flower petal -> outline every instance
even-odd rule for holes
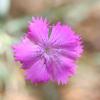
[[[49,31],[48,27],[48,23],[46,19],[41,18],[37,17],[38,18],[33,18],[31,23],[30,21],[29,27],[28,36],[32,41],[33,41],[37,43],[40,42],[44,42],[48,40],[48,31]]]
[[[14,55],[16,60],[21,62],[23,64],[22,67],[23,68],[27,68],[31,66],[37,59],[39,59],[40,56],[42,52],[41,53],[41,48],[37,45],[36,45],[32,42],[26,37],[23,39],[22,40],[19,44],[13,46]]]
[[[33,64],[31,68],[30,68],[25,71],[25,75],[27,80],[31,80],[32,83],[43,82],[47,82],[49,79],[49,75],[47,71],[46,66],[44,63],[44,61],[40,59],[41,60],[39,60],[35,63]]]
[[[66,25],[62,25],[59,23],[58,23],[53,27],[52,32],[53,33],[51,33],[49,41],[51,42],[52,47],[59,49],[63,49],[71,51],[75,51],[73,52],[77,53],[77,55],[80,55],[82,52],[81,40],[79,36],[77,36],[73,30],[68,26]]]
[[[51,42],[53,42],[55,44],[59,45],[63,45],[67,43],[67,45],[70,41],[72,43],[74,37],[74,33],[69,26],[65,25],[60,25],[62,24],[58,23],[54,26],[53,27],[50,37]]]
[[[57,82],[59,84],[66,84],[68,81],[69,77],[74,75],[76,71],[76,65],[74,61],[73,63],[73,60],[66,58],[62,56],[58,55],[59,56],[56,56],[51,59],[50,58],[47,64],[47,69],[50,74],[51,74],[50,77],[51,80]]]
[[[76,49],[75,51],[73,47],[73,50],[61,49],[57,49],[59,50],[55,49],[55,53],[56,52],[61,55],[65,57],[73,60],[77,60],[78,58],[79,56],[80,58],[80,51],[81,53],[80,49],[78,53]]]

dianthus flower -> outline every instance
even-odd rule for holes
[[[45,19],[37,17],[38,18],[32,18],[32,21],[29,23],[28,30],[21,42],[13,46],[14,55],[16,60],[19,61],[22,65],[22,67],[20,68],[24,69],[25,78],[33,83],[47,82],[50,81],[56,82],[59,84],[65,84],[67,83],[69,78],[75,74],[76,72],[77,65],[76,62],[81,55],[82,51],[83,51],[81,41],[80,36],[76,35],[74,31],[68,25],[62,24],[59,21],[57,24],[50,26],[48,21]]]

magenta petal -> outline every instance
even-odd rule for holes
[[[46,19],[38,18],[34,18],[33,17],[32,22],[30,22],[29,26],[28,37],[33,41],[37,43],[42,42],[44,42],[48,40],[48,31],[49,33],[48,23]]]
[[[77,60],[77,59],[80,55],[80,51],[78,54],[76,50],[70,50],[62,49],[58,51],[59,54],[67,58],[69,58],[73,60]]]
[[[60,25],[62,24],[58,23],[54,26],[53,27],[50,37],[50,41],[55,45],[64,45],[62,46],[66,45],[65,46],[69,44],[69,43],[73,43],[75,41],[74,38],[75,40],[74,31],[72,31],[72,30],[69,26],[65,25]]]
[[[31,66],[34,62],[35,60],[36,62],[36,58],[37,60],[40,56],[41,55],[40,48],[38,45],[36,45],[32,42],[26,37],[24,38],[23,38],[21,42],[18,44],[13,46],[14,55],[16,60],[21,62],[23,64],[22,67],[23,68],[27,68]]]
[[[80,37],[77,37],[77,45],[74,49],[76,53],[78,56],[79,57],[82,55],[83,51],[83,45]]]
[[[76,72],[76,65],[74,61],[72,60],[59,55],[58,55],[53,58],[49,59],[48,63],[47,64],[47,69],[50,74],[50,79],[53,81],[57,82],[59,84],[66,84],[68,81],[69,77],[74,75]]]
[[[72,59],[64,57],[65,56],[60,56],[59,54],[59,60],[61,63],[60,64],[62,65],[62,69],[64,69],[65,73],[67,73],[68,78],[69,77],[74,75],[75,73],[76,75],[76,69],[77,69],[75,61],[72,60]]]
[[[30,68],[25,71],[25,75],[27,80],[31,80],[33,82],[31,83],[43,82],[47,82],[49,79],[49,75],[47,71],[46,66],[43,61],[44,60],[38,60],[37,62],[33,64],[31,68]]]
[[[79,57],[80,57],[80,56],[83,51],[83,50],[80,37],[77,35],[75,33],[70,27],[66,25],[62,25],[59,23],[55,25],[52,30],[52,33],[51,33],[49,41],[51,42],[53,48],[58,49],[59,49],[63,52],[60,53],[67,55],[65,56],[72,58],[73,59],[74,58],[75,59]]]

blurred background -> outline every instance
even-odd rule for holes
[[[0,0],[0,100],[100,100],[100,0]],[[27,28],[28,21],[31,20],[32,16],[43,16],[49,19],[51,23],[54,23],[59,20],[63,22],[63,23],[67,23],[79,34],[80,34],[83,39],[84,45],[84,53],[81,59],[79,60],[78,65],[77,73],[74,77],[70,79],[69,83],[66,85],[61,86],[63,85],[57,86],[59,85],[51,83],[43,84],[36,84],[34,85],[29,82],[24,81],[23,72],[20,68],[20,64],[19,63],[14,61],[13,54],[12,55],[11,45],[15,43],[20,40]]]

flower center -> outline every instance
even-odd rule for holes
[[[48,54],[47,55],[51,53],[51,51],[50,44],[48,43],[44,43],[43,45],[44,53]]]
[[[47,47],[46,49],[45,47],[45,52],[48,53],[49,53],[50,49]]]

